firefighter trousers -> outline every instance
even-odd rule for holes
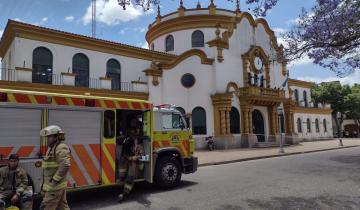
[[[61,190],[50,192],[45,192],[45,193],[40,209],[43,210],[70,210],[70,209],[67,202],[66,195],[66,189],[61,189]]]

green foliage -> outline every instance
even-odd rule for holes
[[[349,108],[349,101],[345,98],[352,92],[351,89],[348,85],[343,86],[338,82],[332,82],[328,83],[323,83],[312,90],[312,97],[316,103],[326,103],[331,104],[331,108],[333,109],[333,116],[335,116],[337,112],[346,113],[348,112]]]
[[[351,93],[345,96],[345,102],[347,106],[346,114],[348,118],[353,119],[358,119],[356,120],[360,121],[360,85],[358,84],[356,85],[354,85],[351,89]]]

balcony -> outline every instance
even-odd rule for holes
[[[258,96],[260,97],[285,98],[285,90],[266,88],[251,86],[249,87],[247,87],[239,88],[239,96],[241,97]]]
[[[22,82],[31,83],[35,83],[34,80],[41,84],[47,84],[59,86],[66,86],[87,87],[91,89],[96,89],[115,90],[129,92],[147,92],[147,83],[143,82],[136,82],[138,83],[130,82],[120,82],[120,84],[114,85],[112,87],[112,82],[110,78],[103,78],[105,77],[97,78],[89,78],[88,80],[80,81],[80,82],[75,80],[76,75],[71,73],[51,74],[45,74],[33,75],[31,69],[25,68],[17,68],[15,69],[1,69],[1,74],[0,80],[5,81]],[[116,89],[113,87],[115,85]]]

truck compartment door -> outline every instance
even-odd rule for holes
[[[71,152],[71,165],[69,178],[71,186],[80,186],[95,185],[101,182],[100,174],[101,174],[100,160],[101,148],[101,131],[102,111],[76,110],[48,109],[48,118],[49,125],[57,125],[61,127],[65,133],[65,142],[70,146]]]

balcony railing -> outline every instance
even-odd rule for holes
[[[295,103],[298,107],[311,108],[328,109],[332,108],[331,107],[331,105],[326,103],[316,103],[312,101],[308,102],[307,105],[307,107],[304,101],[297,101],[294,99],[292,99],[296,102]]]
[[[37,83],[57,85],[61,86],[64,85],[71,86],[75,86],[75,75],[72,76],[60,74],[43,74],[33,75],[29,69],[22,68],[24,69],[13,69],[1,68],[0,80],[7,81],[15,81],[22,82]],[[89,78],[88,88],[95,89],[110,89],[122,91],[132,92],[136,91],[132,83],[130,82],[120,82],[118,88],[120,87],[120,89],[114,89],[111,85],[111,80],[98,78]]]
[[[239,96],[261,96],[272,97],[281,98],[285,98],[285,90],[266,88],[259,87],[255,87],[249,86],[251,87],[247,87],[239,88]]]

